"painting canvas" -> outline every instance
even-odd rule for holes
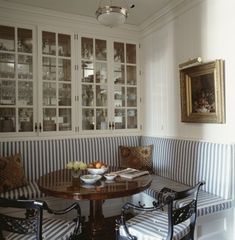
[[[224,114],[224,60],[215,60],[215,61],[185,68],[180,70],[181,101],[181,116],[182,122],[191,122],[214,123],[224,123],[225,119]]]

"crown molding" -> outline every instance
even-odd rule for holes
[[[149,18],[139,26],[129,24],[125,24],[119,27],[111,28],[106,27],[101,25],[97,22],[95,18],[78,15],[74,14],[70,14],[42,8],[19,4],[5,1],[6,0],[0,0],[0,19],[5,20],[17,21],[19,20],[24,23],[37,25],[39,24],[48,25],[52,25],[56,27],[63,27],[67,28],[72,29],[77,32],[100,35],[105,35],[109,37],[127,38],[132,39],[139,40],[144,37],[159,29],[178,16],[189,10],[202,2],[207,0],[175,0]]]
[[[97,22],[95,18],[89,17],[73,14],[65,13],[47,9],[14,3],[0,0],[0,19],[7,21],[20,21],[24,23],[37,25],[39,24],[48,25],[52,25],[55,27],[64,27],[78,32],[102,35],[104,34],[109,37],[115,37],[122,38],[120,37],[135,39],[139,39],[140,34],[140,30],[136,25],[125,24],[119,27],[111,28],[103,26]]]
[[[140,30],[142,34],[142,37],[144,37],[159,29],[177,17],[181,15],[185,12],[200,4],[202,2],[207,0],[175,0],[159,11],[155,13],[152,17],[149,18],[139,26]]]

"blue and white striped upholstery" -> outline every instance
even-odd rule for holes
[[[234,186],[235,182],[235,143],[232,144],[231,156],[231,160],[233,165],[232,166],[233,177],[232,177],[231,181],[233,182],[233,186]],[[235,187],[232,188],[232,198],[235,199]]]
[[[193,186],[199,181],[203,180],[207,183],[201,188],[207,193],[199,194],[199,201],[198,214],[203,215],[231,207],[231,199],[234,194],[232,186],[232,169],[234,169],[233,161],[235,160],[235,145],[223,144],[208,142],[186,140],[139,136],[118,136],[116,137],[79,138],[67,139],[62,139],[15,141],[0,142],[0,156],[7,156],[17,153],[21,153],[26,176],[30,183],[28,186],[8,192],[0,194],[1,197],[17,198],[23,194],[26,197],[35,198],[44,196],[40,192],[35,182],[40,176],[52,171],[60,169],[65,167],[67,162],[73,160],[83,161],[87,163],[96,160],[101,160],[109,165],[119,166],[118,146],[122,145],[131,146],[148,145],[153,144],[153,167],[155,174],[173,180],[172,184],[177,188],[177,184],[181,183],[187,186]],[[160,188],[151,187],[144,192],[153,197],[164,185],[158,182],[154,185]]]
[[[83,161],[87,163],[91,162],[95,160],[100,160],[110,166],[119,166],[118,151],[119,145],[136,146],[140,146],[140,136],[120,136],[116,137],[108,137],[86,138],[64,139],[36,140],[18,141],[0,142],[0,156],[5,156],[12,155],[16,153],[20,153],[22,157],[22,163],[26,177],[30,184],[28,186],[8,192],[0,194],[1,197],[17,198],[23,194],[23,196],[32,198],[44,196],[40,192],[35,182],[39,177],[52,171],[65,168],[67,162],[74,160]]]
[[[231,144],[224,144],[209,142],[162,138],[150,137],[141,137],[141,144],[144,145],[153,144],[153,168],[156,174],[190,186],[196,185],[195,184],[203,179],[207,183],[201,188],[205,191],[221,197],[225,199],[231,199],[232,180],[231,182],[232,174]]]
[[[197,215],[201,216],[213,213],[227,209],[231,208],[232,206],[232,199],[224,199],[220,197],[210,193],[200,190],[198,196]],[[172,189],[176,191],[180,191],[185,190],[189,188],[189,186],[182,184],[172,180],[155,175],[152,175],[153,180],[151,186],[144,192],[153,198],[157,198],[158,194],[163,187],[166,187]],[[177,204],[182,204],[179,200]]]
[[[29,181],[29,183],[25,186],[11,190],[6,192],[0,193],[0,197],[3,198],[13,199],[17,199],[23,196],[28,199],[36,199],[41,198],[45,196],[39,189],[37,184],[36,181]]]
[[[41,176],[52,171],[64,168],[67,162],[74,160],[83,161],[87,163],[91,162],[95,160],[100,160],[107,164],[116,166],[119,165],[118,156],[118,145],[139,146],[140,142],[140,136],[121,136],[119,137],[109,137],[89,138],[61,139],[41,140],[6,142],[0,142],[0,156],[8,156],[16,153],[20,153],[22,157],[22,163],[25,170],[26,178],[29,180],[37,180]]]
[[[153,212],[145,212],[134,217],[127,221],[127,223],[128,229],[131,235],[136,236],[138,240],[165,240],[167,236],[168,230],[168,216],[167,212],[159,211],[155,211]],[[174,226],[174,231],[173,240],[178,240],[183,238],[190,231],[189,222],[190,221],[186,221]],[[121,235],[125,235],[123,229],[120,229],[120,233]]]
[[[75,222],[72,221],[68,222],[70,221],[60,220],[62,219],[45,218],[44,220],[43,218],[43,223],[42,230],[43,234],[42,235],[44,240],[68,240],[70,236],[73,232],[75,227]],[[8,240],[35,240],[35,234],[31,234],[25,235],[14,233],[9,233],[11,234],[7,235],[5,239]]]
[[[199,191],[198,200],[198,209],[197,207],[198,213],[197,211],[198,216],[202,216],[210,214],[221,211],[232,208],[233,204],[233,200],[231,199],[224,199],[220,197],[213,194],[208,193],[204,191]]]

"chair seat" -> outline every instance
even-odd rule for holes
[[[43,218],[43,223],[42,227],[43,237],[44,240],[68,240],[71,234],[73,233],[75,225],[75,222],[71,221],[66,221],[61,219],[45,218],[44,220]],[[6,236],[6,240],[35,240],[35,234],[21,235],[23,234],[14,233],[10,233]]]
[[[232,208],[233,200],[231,199],[223,199],[223,198],[207,192],[200,190],[198,195],[197,212],[197,216],[202,216],[220,211],[227,209]],[[181,191],[187,189],[188,187],[187,185],[156,175],[151,175],[153,179],[151,186],[146,190],[144,192],[149,196],[156,199],[160,191],[163,187],[167,187],[172,189],[176,191]]]
[[[138,240],[165,240],[167,236],[168,226],[168,217],[167,212],[161,211],[156,211],[152,212],[146,212],[138,215],[134,217],[127,221],[127,223],[128,229],[131,235],[136,236]],[[181,239],[186,235],[189,233],[190,229],[189,225],[189,221],[186,221],[174,226],[174,233],[173,240],[177,240]],[[120,229],[120,236],[124,235],[125,237],[125,233],[123,230],[121,226]]]

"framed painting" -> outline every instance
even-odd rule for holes
[[[180,80],[181,102],[181,122],[204,123],[225,123],[224,102],[224,60],[216,60],[211,62],[205,63],[198,65],[185,68],[180,70]]]

